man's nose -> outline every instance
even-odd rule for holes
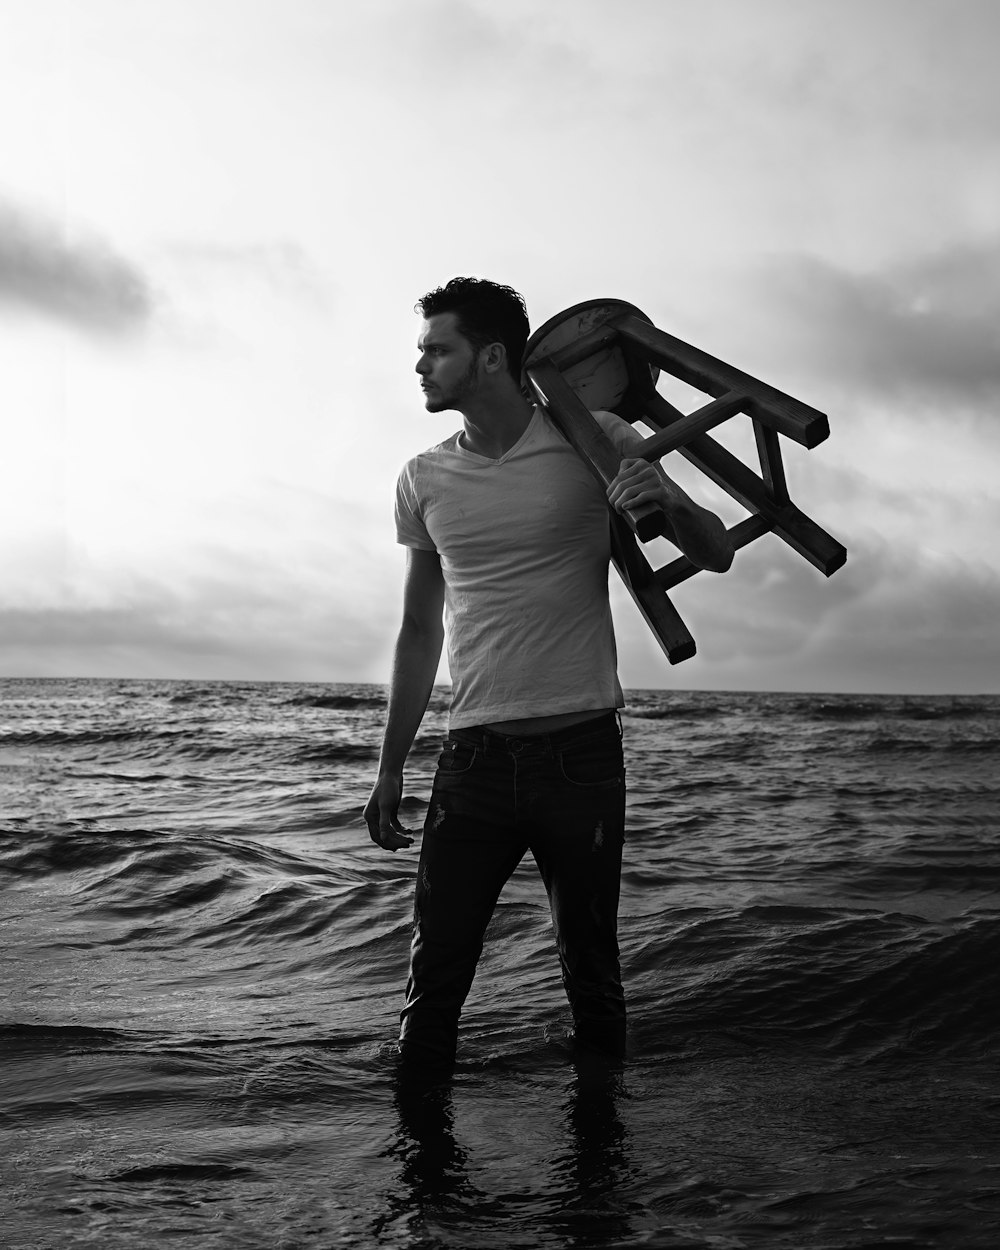
[[[429,363],[425,356],[420,356],[415,367],[417,373],[423,375],[429,371]]]

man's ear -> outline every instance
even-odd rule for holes
[[[506,369],[506,350],[501,342],[493,342],[485,349],[484,364],[487,372],[495,373]]]

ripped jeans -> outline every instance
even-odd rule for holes
[[[620,722],[614,712],[551,734],[516,737],[477,727],[452,730],[440,757],[424,828],[416,888],[410,972],[401,1018],[400,1051],[405,1066],[450,1068],[455,1060],[459,1016],[473,981],[486,929],[502,889],[527,850],[531,850],[547,891],[564,987],[572,1010],[577,1044],[620,1058],[625,1048],[625,1006],[620,974],[617,921],[624,828],[625,788]]]

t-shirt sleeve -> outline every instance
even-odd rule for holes
[[[397,542],[401,545],[422,550],[436,550],[435,544],[430,536],[425,524],[415,485],[415,465],[410,461],[402,470],[397,480],[394,511]]]
[[[641,434],[627,421],[613,413],[601,410],[595,410],[592,414],[601,427],[611,440],[623,458],[627,456],[636,456],[639,448],[645,440]]]

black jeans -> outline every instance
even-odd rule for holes
[[[527,850],[533,854],[548,895],[565,990],[573,1013],[577,1043],[620,1058],[625,1052],[625,1011],[616,934],[624,828],[625,789],[621,734],[617,715],[613,713],[548,735],[515,737],[480,728],[454,730],[447,739],[438,765],[423,834],[416,890],[410,972],[401,1020],[400,1050],[404,1063],[448,1069],[455,1059],[459,1016],[474,977],[486,929],[500,892]]]

